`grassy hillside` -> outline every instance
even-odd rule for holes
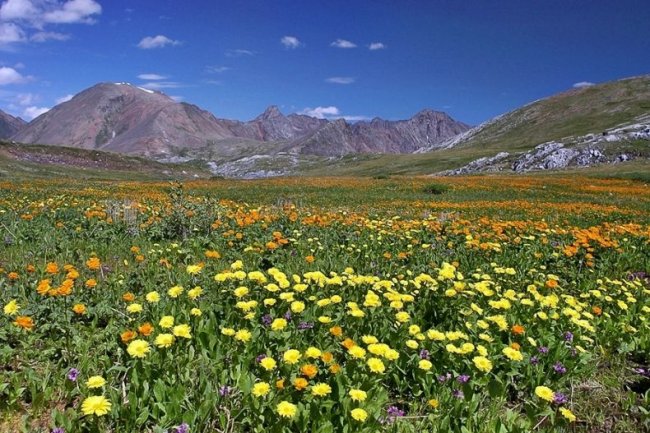
[[[209,172],[201,168],[185,164],[164,164],[142,158],[106,152],[94,151],[66,147],[39,145],[26,145],[7,142],[0,142],[0,178],[54,178],[69,177],[79,179],[108,179],[153,180],[176,179],[210,176]]]
[[[527,150],[543,142],[592,133],[600,133],[623,123],[631,122],[640,115],[650,113],[650,74],[567,91],[532,103],[504,115],[490,123],[462,142],[459,146],[489,149],[494,153],[498,151],[518,151]]]

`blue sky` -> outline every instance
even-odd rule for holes
[[[650,72],[650,9],[646,1],[610,0],[575,1],[569,0],[492,1],[338,0],[318,1],[228,0],[2,0],[0,8],[0,109],[28,120],[74,94],[100,81],[127,82],[161,91],[180,100],[199,105],[219,117],[246,120],[255,117],[269,105],[277,104],[284,113],[300,112],[328,118],[344,117],[350,120],[370,118],[404,119],[424,108],[440,109],[460,120],[474,125],[531,101],[572,88],[577,83],[597,83]]]

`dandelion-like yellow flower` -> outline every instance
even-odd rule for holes
[[[175,321],[173,316],[163,316],[159,322],[159,326],[164,329],[168,329],[173,327]]]
[[[181,338],[191,339],[192,338],[191,333],[191,328],[189,325],[185,324],[181,324],[181,325],[174,326],[172,331],[174,336]]]
[[[352,400],[361,402],[366,400],[368,394],[364,391],[359,389],[351,389],[348,393]]]
[[[238,341],[247,342],[251,340],[252,336],[251,332],[245,329],[241,329],[243,330],[239,330],[234,334],[234,338]]]
[[[575,422],[577,418],[576,417],[569,409],[563,407],[559,409],[559,410],[563,417],[567,419],[570,422]]]
[[[81,409],[84,415],[93,415],[102,416],[106,414],[110,411],[111,407],[111,403],[103,396],[92,396],[86,398],[82,403]]]
[[[284,362],[288,364],[294,364],[298,362],[302,355],[301,354],[298,350],[293,349],[289,349],[284,353],[283,358]]]
[[[272,330],[277,331],[283,330],[287,326],[287,322],[286,319],[282,318],[278,318],[272,321],[271,328]]]
[[[150,350],[150,346],[148,342],[140,339],[136,339],[129,343],[127,347],[127,351],[132,357],[139,358],[144,358],[148,354]]]
[[[184,290],[185,289],[181,286],[174,286],[167,291],[168,295],[173,298],[177,298]]]
[[[12,300],[4,306],[4,313],[7,315],[13,315],[17,314],[20,309],[20,307],[17,302],[16,300]]]
[[[171,347],[174,342],[175,338],[174,335],[167,333],[162,333],[164,334],[159,334],[156,338],[154,342],[155,345],[160,348],[167,348]]]
[[[323,383],[317,383],[311,387],[311,394],[315,396],[322,397],[329,395],[332,391],[331,387],[327,384]]]
[[[276,362],[273,358],[268,357],[264,357],[260,362],[260,364],[265,370],[270,371],[276,368],[277,363]]]
[[[366,421],[366,420],[368,416],[367,412],[363,409],[359,408],[356,408],[351,411],[351,415],[353,419],[357,421],[362,422]]]
[[[421,359],[418,365],[419,369],[426,371],[429,371],[432,367],[433,366],[431,362],[430,361],[425,359]]]
[[[383,373],[385,370],[385,366],[381,360],[381,359],[372,357],[374,358],[372,358],[368,359],[367,364],[371,372],[376,373]]]
[[[160,298],[160,296],[158,292],[156,291],[152,291],[148,293],[147,293],[145,297],[146,301],[150,303],[154,303],[159,302]]]
[[[86,386],[89,388],[99,388],[105,385],[106,382],[104,378],[96,375],[89,378],[86,382]]]
[[[549,402],[552,402],[554,398],[554,392],[549,388],[545,386],[537,386],[535,389],[535,395],[540,398]]]
[[[260,397],[264,396],[270,392],[271,388],[270,384],[269,384],[265,382],[259,382],[254,385],[251,393],[256,397]]]
[[[129,305],[128,305],[126,309],[128,313],[138,313],[142,312],[143,308],[141,304],[137,303],[133,303]]]
[[[523,356],[519,350],[514,349],[510,347],[507,347],[502,350],[503,354],[511,360],[516,361],[521,361],[523,360]]]
[[[491,361],[484,356],[477,356],[473,358],[473,362],[477,369],[486,373],[490,372],[492,370],[493,366]]]
[[[287,401],[282,401],[276,406],[276,410],[281,417],[288,418],[292,418],[296,415],[297,411],[297,406]]]

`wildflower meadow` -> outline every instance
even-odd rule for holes
[[[35,180],[0,184],[0,422],[1,432],[153,432],[157,433],[260,432],[548,432],[649,431],[650,417],[650,188],[642,182],[575,177],[479,176],[443,179],[432,178],[223,180],[165,183]]]

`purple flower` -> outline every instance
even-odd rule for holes
[[[554,392],[553,403],[560,405],[564,404],[568,402],[568,400],[567,396],[559,392],[556,392],[555,394]]]
[[[458,389],[457,389],[453,391],[452,394],[455,398],[461,399],[464,398],[464,395],[462,391]]]
[[[65,430],[61,427],[57,427],[55,428],[50,432],[53,433],[65,433]]]
[[[261,354],[256,357],[256,363],[262,362],[260,361],[267,357],[267,355],[265,354]]]
[[[572,342],[574,337],[572,333],[569,331],[568,331],[564,333],[564,340],[568,342]]]
[[[67,378],[71,381],[76,382],[78,377],[79,373],[78,369],[74,368],[72,368],[68,371]]]
[[[437,380],[442,383],[443,383],[451,379],[451,374],[449,373],[444,374],[446,375],[441,375],[437,376]]]
[[[532,356],[530,359],[530,363],[533,365],[537,365],[539,362],[539,358],[536,356]]]
[[[461,375],[456,378],[458,382],[463,384],[468,382],[470,380],[470,376],[468,375]]]
[[[557,362],[553,367],[554,371],[559,374],[565,374],[567,370],[563,365],[561,362]]]
[[[261,319],[262,324],[266,326],[270,326],[273,320],[272,316],[269,314],[265,314]]]
[[[292,318],[291,311],[288,310],[284,315],[285,320],[290,321],[291,321]]]
[[[428,360],[430,356],[430,352],[428,350],[424,349],[422,349],[419,355],[420,359],[426,359]]]
[[[549,350],[549,348],[544,346],[542,346],[538,348],[538,352],[542,354],[547,354]]]
[[[393,418],[402,417],[406,414],[405,413],[404,411],[395,406],[389,406],[387,409],[387,414],[389,418]]]
[[[314,324],[309,322],[300,322],[298,326],[298,329],[302,330],[311,329],[314,327]]]
[[[219,395],[222,397],[226,397],[230,395],[233,389],[232,387],[225,385],[224,385],[219,388]]]
[[[176,433],[189,433],[189,425],[186,423],[182,423],[181,425],[175,428]]]

